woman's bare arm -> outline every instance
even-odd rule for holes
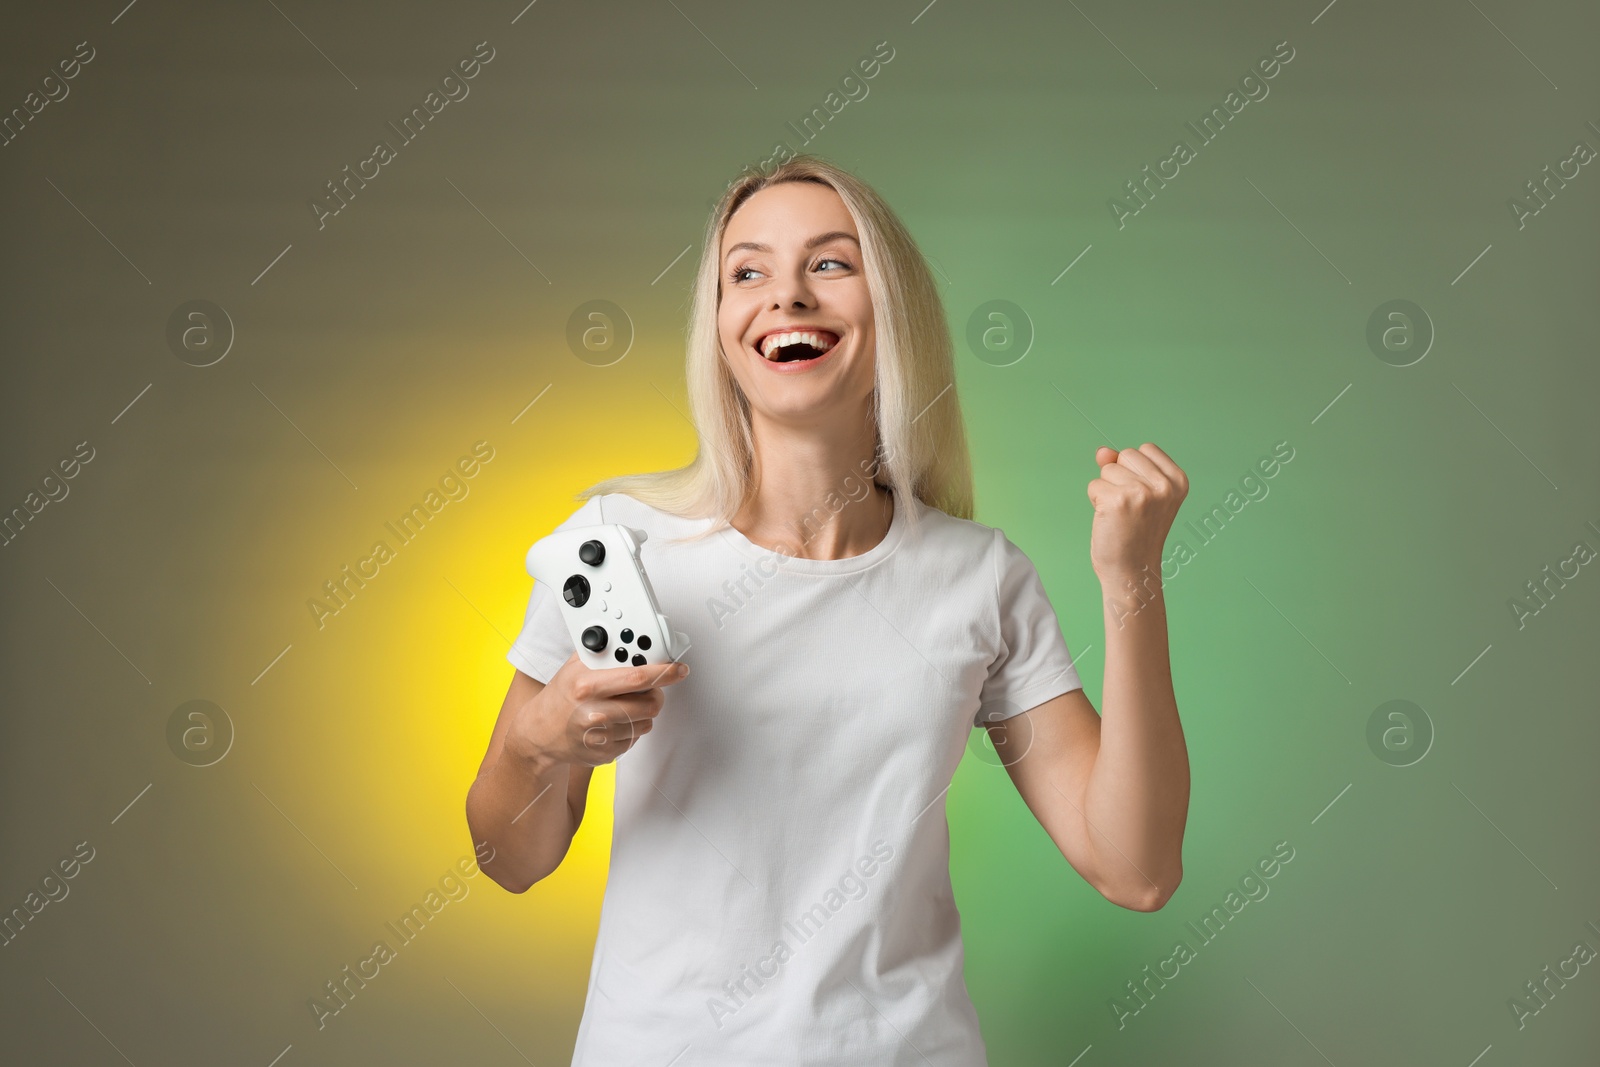
[[[1138,449],[1099,448],[1095,456],[1102,475],[1088,484],[1088,497],[1095,508],[1089,556],[1101,584],[1105,623],[1104,717],[1098,717],[1080,689],[989,728],[1004,760],[1007,746],[1022,750],[1008,760],[1008,770],[1026,802],[1074,868],[1111,901],[1135,910],[1152,911],[1163,906],[1181,882],[1183,841],[1190,795],[1190,767],[1172,681],[1165,601],[1160,572],[1166,535],[1188,490],[1187,475],[1163,450],[1148,441]]]
[[[546,686],[518,670],[514,673],[477,777],[467,793],[466,818],[475,842],[486,841],[494,847],[494,858],[481,868],[497,883],[513,893],[521,893],[556,869],[565,856],[583,817],[593,767],[558,763],[529,754],[507,753],[505,739],[520,706],[536,698]]]
[[[1105,715],[1100,717],[1082,689],[1061,695],[1027,712],[988,727],[996,749],[1026,804],[1075,870],[1109,900],[1131,910],[1152,911],[1163,907],[1182,879],[1182,848],[1190,791],[1190,769],[1170,673],[1164,604],[1158,592],[1141,600],[1126,592],[1126,583],[1108,580],[1105,587],[1106,631]]]
[[[518,670],[513,677],[477,777],[466,795],[466,818],[475,843],[489,843],[494,854],[481,868],[498,884],[512,892],[521,894],[560,865],[582,820],[593,767],[614,761],[650,729],[665,700],[661,687],[683,680],[689,669],[681,664],[589,669],[574,653],[545,686]]]

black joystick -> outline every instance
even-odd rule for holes
[[[579,556],[582,562],[590,566],[599,566],[605,559],[605,547],[603,542],[599,540],[589,540],[581,545],[579,549]]]
[[[585,605],[590,597],[590,585],[586,578],[581,575],[573,575],[566,580],[563,589],[563,596],[567,603],[576,609]]]
[[[608,643],[608,638],[604,627],[593,625],[584,630],[582,637],[582,642],[585,648],[592,652],[599,652],[605,649]]]

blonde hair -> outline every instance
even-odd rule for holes
[[[722,239],[733,213],[758,191],[786,182],[815,182],[837,192],[856,224],[875,320],[876,348],[874,404],[877,444],[872,469],[861,473],[902,500],[913,497],[954,517],[972,519],[974,503],[970,459],[955,385],[953,348],[940,296],[922,253],[892,209],[865,182],[820,157],[802,153],[781,164],[769,176],[750,171],[732,182],[708,218],[691,305],[686,358],[688,401],[698,440],[698,453],[687,466],[670,470],[610,477],[579,493],[584,500],[603,493],[623,493],[668,513],[690,518],[714,518],[713,530],[727,525],[756,491],[753,476],[754,448],[748,403],[723,357],[717,323],[721,295],[719,258]]]

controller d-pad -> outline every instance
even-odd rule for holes
[[[567,603],[575,608],[581,607],[588,602],[590,595],[590,585],[587,579],[581,575],[573,575],[566,580],[563,589],[563,596]]]
[[[579,558],[586,564],[592,566],[599,566],[605,559],[605,544],[599,540],[591,540],[583,543],[579,549]]]
[[[608,645],[607,633],[603,627],[596,625],[592,625],[584,630],[582,636],[582,642],[585,648],[592,652],[600,652]]]

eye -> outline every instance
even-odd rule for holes
[[[759,274],[756,270],[747,266],[741,266],[735,268],[728,273],[727,278],[730,283],[738,283],[746,280],[745,274]],[[827,256],[817,262],[818,268],[827,263],[834,263],[847,270],[852,269],[850,262],[835,256]]]

